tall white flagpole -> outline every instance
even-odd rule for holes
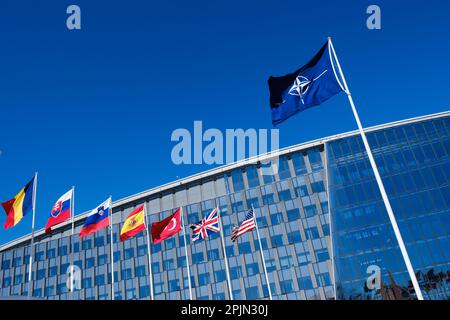
[[[113,239],[113,234],[112,211],[112,196],[110,196],[109,200],[110,210],[109,214],[110,230],[110,236],[111,264],[111,300],[115,300],[114,280],[114,258]]]
[[[73,277],[74,265],[73,267],[74,261],[74,244],[73,246],[74,238],[74,218],[75,210],[74,212],[75,190],[75,186],[72,187],[71,207],[71,262],[70,267],[72,272],[71,273],[72,278]],[[75,289],[73,284],[72,282],[71,291],[71,295],[73,301],[74,292],[74,288]]]
[[[361,136],[378,185],[381,194],[389,216],[390,221],[392,226],[398,243],[411,280],[418,299],[419,300],[423,300],[423,296],[419,285],[413,268],[404,243],[394,214],[388,197],[371,150],[360,120],[350,92],[348,87],[333,45],[330,37],[328,37],[328,42],[335,60],[344,85],[344,88],[346,93],[355,118]]]
[[[33,209],[32,225],[31,242],[30,250],[29,265],[28,286],[28,296],[32,296],[31,288],[32,272],[32,267],[34,252],[34,236],[35,226],[36,204],[37,182],[38,176],[38,172],[35,172],[35,174],[33,184],[33,205],[32,203]]]
[[[148,258],[149,268],[150,289],[150,292],[151,300],[154,300],[153,278],[152,271],[152,264],[151,253],[150,244],[149,227],[147,223],[147,214],[146,203],[144,203],[144,216],[145,216],[144,220],[146,229],[147,239]]]
[[[217,206],[218,215],[218,219],[220,232],[222,245],[225,263],[226,272],[228,284],[229,294],[230,300],[233,300],[233,295],[232,290],[231,279],[229,270],[228,259],[227,257],[225,244],[223,231],[222,227],[221,218],[220,212],[218,207]]]
[[[258,227],[256,217],[256,213],[252,203],[253,217],[256,231],[259,244],[261,257],[263,265],[264,272],[266,281],[266,283],[269,295],[269,299],[272,300],[272,295],[269,280],[266,266],[265,262],[265,258],[264,255],[261,241]]]
[[[189,290],[190,300],[193,300],[192,292],[192,288],[190,272],[190,266],[187,248],[186,236],[184,220],[183,208],[184,207],[180,206],[180,212],[182,224],[183,234],[184,241],[184,245],[186,260],[187,269],[188,277],[188,282]]]

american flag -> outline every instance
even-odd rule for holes
[[[200,239],[204,239],[208,237],[211,233],[220,231],[218,224],[218,216],[217,212],[218,212],[217,208],[214,208],[208,216],[200,221],[194,224],[191,224],[190,227],[192,229],[193,233],[191,239],[194,242]]]
[[[234,243],[235,242],[237,238],[243,234],[252,230],[255,229],[256,226],[254,217],[254,213],[253,209],[250,209],[247,213],[245,220],[237,227],[233,228],[232,233],[231,239]]]

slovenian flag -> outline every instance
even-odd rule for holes
[[[80,232],[80,237],[84,237],[108,226],[109,224],[109,217],[111,213],[111,198],[110,198],[104,202],[94,209],[91,212],[88,216]]]
[[[57,201],[52,208],[49,218],[45,227],[45,231],[48,235],[52,232],[51,227],[52,227],[70,219],[72,213],[73,189],[67,192],[62,196]]]

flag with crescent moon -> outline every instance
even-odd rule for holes
[[[166,239],[177,233],[181,230],[180,213],[180,207],[176,211],[176,212],[162,220],[154,223],[152,225],[151,231],[153,244],[157,244]]]

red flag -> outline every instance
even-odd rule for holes
[[[180,207],[175,213],[169,216],[161,221],[153,223],[151,228],[152,238],[153,244],[157,244],[173,235],[177,233],[181,230],[180,215]]]
[[[50,216],[45,227],[45,232],[49,235],[52,231],[52,227],[70,219],[73,213],[71,211],[72,207],[73,195],[73,190],[70,190],[60,197],[57,201],[52,208]]]

